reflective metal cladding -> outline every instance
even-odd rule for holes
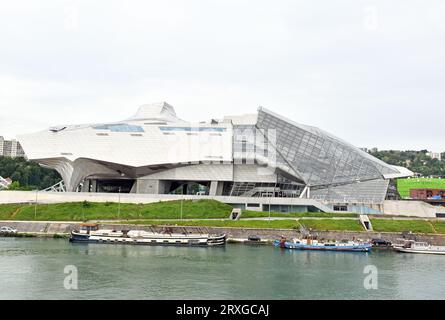
[[[205,122],[189,122],[178,118],[172,106],[164,102],[142,106],[134,116],[122,122],[87,125],[66,125],[54,127],[34,134],[18,137],[28,158],[58,171],[63,178],[67,191],[80,191],[93,192],[105,184],[112,190],[123,187],[117,180],[125,180],[128,192],[160,194],[173,193],[185,185],[200,184],[199,194],[251,197],[290,197],[309,198],[333,202],[365,202],[380,203],[385,199],[388,188],[389,179],[412,175],[408,169],[388,165],[356,147],[320,129],[292,121],[264,108],[260,107],[257,114],[226,117]]]

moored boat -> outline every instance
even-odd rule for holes
[[[392,243],[390,241],[383,239],[377,238],[373,238],[375,239],[371,239],[370,243],[371,243],[373,249],[392,249],[393,247]]]
[[[120,230],[122,231],[112,230],[100,229],[98,224],[82,224],[79,230],[72,231],[69,241],[75,243],[94,243],[117,244],[150,245],[198,246],[220,246],[226,244],[226,235],[194,234],[170,233],[159,233],[140,230]]]
[[[394,250],[405,253],[431,254],[440,255],[445,255],[445,246],[434,246],[429,244],[425,242],[421,242],[410,240],[408,240],[403,244],[394,245]]]
[[[287,249],[302,250],[330,251],[357,252],[370,252],[372,248],[371,244],[365,242],[353,241],[330,241],[326,242],[315,239],[307,238],[309,239],[294,239],[291,241],[287,241],[284,237],[280,240],[276,240],[274,243],[275,246]]]

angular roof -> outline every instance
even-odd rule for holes
[[[264,108],[260,107],[258,111],[258,117],[257,128],[261,130],[265,136],[270,135],[270,131],[274,132],[274,141],[269,141],[274,147],[277,153],[286,163],[292,169],[300,176],[307,185],[318,186],[340,184],[377,179],[383,179],[387,177],[411,176],[412,172],[405,168],[401,169],[387,164],[345,141],[334,136],[318,128],[297,123],[274,113]]]
[[[142,105],[134,116],[127,120],[160,120],[173,121],[173,122],[177,121],[181,121],[177,116],[174,107],[165,102],[156,103],[143,105]]]

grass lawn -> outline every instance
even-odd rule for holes
[[[417,233],[435,233],[435,232],[431,225],[428,221],[418,220],[393,220],[375,219],[371,219],[371,221],[374,231],[381,232],[396,232],[411,231]]]
[[[304,219],[299,222],[307,228],[312,228],[313,230],[324,231],[365,231],[361,225],[358,220],[345,220],[323,219]]]
[[[434,228],[437,232],[437,233],[441,234],[445,234],[445,221],[435,221],[431,222]]]
[[[131,224],[146,225],[158,225],[197,226],[220,227],[247,228],[261,228],[284,229],[299,229],[300,225],[320,231],[352,231],[363,232],[364,230],[358,220],[311,219],[306,219],[298,221],[294,220],[271,220],[270,222],[266,220],[241,220],[236,221],[222,220],[215,220],[211,221],[207,220],[174,221],[156,220],[143,220],[135,222],[131,222]],[[371,219],[375,232],[396,232],[411,231],[415,233],[436,233],[430,224],[433,224],[438,233],[445,234],[445,222],[432,222],[420,220],[397,220]],[[127,224],[127,221],[120,221],[121,224]]]
[[[445,179],[429,178],[411,178],[409,179],[397,179],[397,189],[400,195],[405,198],[410,196],[410,189],[445,189]]]
[[[35,205],[0,205],[0,218],[6,220],[18,220],[77,221],[105,219],[180,219],[181,215],[181,201],[170,201],[147,204],[120,204],[120,214],[118,215],[118,203],[103,203],[81,202],[54,204],[41,204],[37,206],[37,213],[35,220],[34,215]],[[228,218],[232,210],[232,206],[213,200],[200,200],[196,201],[188,200],[182,202],[184,219]]]
[[[144,219],[181,219],[181,201],[166,201],[147,204],[135,204],[121,203],[120,208],[120,213],[118,216],[118,203],[73,202],[69,203],[51,204],[41,204],[37,205],[37,214],[35,219],[35,206],[32,204],[0,204],[0,219],[5,220],[75,221],[96,220]],[[182,202],[183,210],[182,218],[187,219],[228,219],[233,208],[229,205],[213,200],[187,200]],[[271,217],[332,217],[336,216],[349,217],[356,217],[356,214],[326,213],[306,213],[296,212],[287,214],[287,213],[272,212]],[[243,211],[243,218],[268,217],[270,213],[266,212]]]
[[[331,217],[356,217],[356,214],[324,213],[271,213],[271,217],[289,217],[289,219],[268,221],[264,220],[248,220],[230,221],[218,220],[229,218],[232,206],[213,200],[200,200],[196,201],[188,200],[182,202],[183,212],[182,219],[196,219],[192,221],[178,221],[181,217],[181,201],[158,202],[150,204],[120,204],[120,215],[118,215],[118,203],[102,203],[82,202],[55,204],[41,204],[37,206],[37,213],[36,220],[60,221],[112,220],[128,223],[126,220],[140,219],[140,221],[130,222],[136,224],[202,226],[253,228],[298,229],[302,223],[308,228],[321,231],[327,230],[348,231],[364,231],[357,219],[336,220]],[[397,232],[410,231],[420,233],[438,233],[445,234],[445,221],[440,221],[371,219],[375,232]],[[27,204],[0,204],[0,220],[34,220],[34,214],[35,206]],[[269,212],[260,212],[244,211],[242,218],[267,217]],[[324,219],[306,219],[298,221],[290,219],[299,217],[320,217]],[[179,219],[170,222],[158,219]],[[218,219],[212,221],[198,219]]]
[[[236,221],[224,220],[215,220],[211,221],[207,220],[173,221],[169,222],[164,220],[144,220],[142,221],[132,222],[132,224],[145,225],[155,225],[188,226],[196,226],[219,227],[244,228],[287,229],[300,229],[300,224],[295,220],[273,220],[269,221],[265,220],[240,220]],[[120,223],[124,224],[128,223],[125,221],[120,221]]]
[[[198,220],[186,221],[171,221],[149,220],[134,222],[131,224],[156,225],[200,226],[217,227],[250,228],[260,228],[283,229],[295,229],[299,230],[300,226],[300,223],[305,225],[308,228],[321,231],[328,230],[338,230],[363,231],[363,229],[357,220],[333,220],[329,219],[311,220],[300,220],[299,222],[295,220],[241,220],[236,221],[221,220],[207,221]],[[125,224],[127,221],[121,221],[119,222]]]
[[[293,217],[297,218],[302,217],[324,217],[328,218],[335,217],[350,217],[355,218],[359,216],[354,213],[328,213],[318,212],[320,213],[314,212],[292,212],[288,213],[276,212],[270,212],[271,217]],[[269,212],[260,212],[243,210],[242,218],[268,217],[269,217]]]
[[[2,204],[1,206],[0,204],[0,220],[9,220],[21,207],[21,205]]]

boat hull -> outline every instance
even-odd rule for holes
[[[79,243],[88,244],[86,243],[115,244],[140,245],[153,246],[221,246],[225,245],[227,239],[226,235],[210,236],[201,236],[191,237],[184,236],[178,237],[162,235],[161,237],[138,238],[124,237],[101,236],[97,236],[72,232],[69,241],[72,243]]]
[[[426,250],[418,249],[407,248],[399,247],[394,247],[394,251],[395,250],[399,252],[405,253],[424,254],[443,255],[445,255],[445,251]]]

